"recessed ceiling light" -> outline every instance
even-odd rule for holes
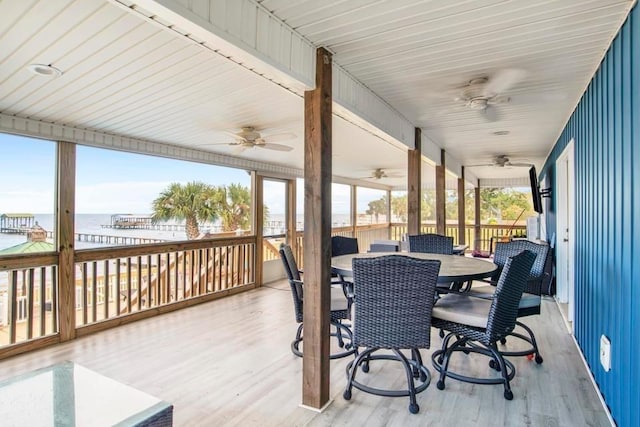
[[[493,132],[494,135],[499,136],[504,136],[509,134],[510,132],[506,130],[500,130],[502,131],[497,131]]]
[[[58,77],[63,74],[61,70],[50,65],[40,64],[31,64],[26,67],[29,71],[37,75],[49,77]]]

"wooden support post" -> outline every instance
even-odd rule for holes
[[[75,184],[76,162],[76,145],[68,142],[58,142],[57,147],[56,175],[57,191],[56,215],[57,223],[57,235],[56,242],[59,254],[58,269],[59,303],[59,325],[60,341],[66,341],[74,339],[76,335],[75,279],[74,248]]]
[[[351,237],[357,238],[357,220],[358,216],[357,211],[357,185],[351,185],[350,188],[351,189],[350,194],[350,213],[351,217],[350,221],[352,230],[351,233]]]
[[[414,235],[420,234],[421,226],[421,147],[421,128],[415,128],[415,148],[412,150],[408,150],[408,181],[407,186],[408,190],[407,199],[407,235]]]
[[[475,236],[474,249],[482,249],[475,247],[475,242],[479,242],[481,238],[481,210],[480,187],[480,182],[479,179],[474,190],[475,198],[475,222],[474,220]]]
[[[287,186],[287,238],[294,254],[298,252],[296,250],[297,244],[297,232],[296,228],[297,224],[296,197],[296,179],[288,179],[286,184]]]
[[[465,212],[465,189],[464,166],[462,169],[462,176],[458,180],[458,244],[462,245],[466,244],[466,235]]]
[[[254,172],[252,174],[252,187],[254,191],[253,196],[253,229],[256,237],[255,256],[255,281],[257,287],[262,286],[263,282],[263,244],[264,222],[264,207],[263,188],[264,182],[263,178]]]
[[[391,200],[392,194],[391,190],[387,190],[387,204],[386,208],[387,228],[387,239],[392,239],[391,232],[391,222],[392,217]]]
[[[316,54],[316,89],[305,92],[305,155],[304,159],[305,195],[304,284],[305,290],[303,323],[304,327],[303,377],[302,400],[303,405],[317,409],[323,408],[329,402],[329,365],[330,313],[331,225],[332,127],[332,56],[325,48],[318,48]]]
[[[441,164],[436,166],[436,230],[437,234],[446,235],[446,190],[445,157],[445,151],[441,149]]]

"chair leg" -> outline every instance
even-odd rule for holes
[[[299,345],[302,341],[303,323],[300,323],[297,330],[295,337],[291,344],[291,349],[293,354],[299,357],[302,357],[302,353],[299,349]]]
[[[346,400],[350,400],[352,395],[353,382],[355,378],[357,371],[358,366],[364,362],[366,357],[367,359],[371,353],[377,349],[373,348],[367,348],[361,353],[357,355],[357,357],[346,366],[347,384],[344,392],[343,393],[343,398]]]
[[[339,347],[342,348],[344,347],[344,343],[342,335],[341,327],[337,325],[336,326],[336,336],[338,343]],[[335,323],[340,323],[339,321]]]
[[[401,360],[404,366],[407,378],[409,398],[410,398],[409,411],[413,414],[419,413],[419,406],[416,399],[416,390],[414,380],[414,374],[413,369],[411,365],[408,361],[406,357],[401,351],[394,349],[393,352],[395,353],[399,360]],[[414,353],[413,349],[411,353]]]
[[[510,387],[509,375],[507,369],[504,358],[497,348],[495,342],[488,347],[495,359],[498,363],[503,378],[504,388],[504,398],[507,400],[513,400],[513,394]]]
[[[541,355],[540,354],[536,339],[534,333],[528,326],[521,322],[517,321],[516,320],[516,325],[517,325],[524,329],[528,334],[529,335],[534,352],[535,358],[536,363],[539,364],[543,363],[543,359]]]

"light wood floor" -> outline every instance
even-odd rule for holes
[[[331,391],[333,402],[326,411],[320,414],[298,407],[301,400],[301,360],[290,353],[289,346],[296,329],[290,292],[285,282],[277,282],[266,287],[191,308],[128,325],[47,349],[0,362],[0,380],[61,361],[70,360],[174,404],[174,425],[183,426],[324,426],[357,425],[378,426],[502,426],[605,426],[609,424],[578,353],[564,325],[555,303],[550,300],[543,301],[543,315],[524,319],[537,333],[545,362],[539,366],[525,358],[513,358],[518,373],[512,383],[514,401],[506,401],[502,395],[502,386],[474,385],[447,379],[445,391],[437,390],[434,379],[430,387],[419,395],[420,414],[412,415],[408,412],[408,398],[387,398],[369,395],[354,389],[352,400],[347,402],[342,397],[347,359],[331,361]],[[372,363],[371,372],[364,376],[388,384],[401,386],[405,380],[404,373],[395,367]],[[492,374],[484,357],[461,355],[457,365],[482,374]],[[434,329],[432,337],[432,350],[438,347],[441,341]],[[434,374],[430,362],[431,349],[422,354]]]

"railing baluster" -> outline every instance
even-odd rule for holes
[[[151,255],[147,255],[146,283],[147,307],[152,307],[158,303],[154,298],[152,286],[152,259]],[[142,298],[142,290],[139,285],[138,294],[138,303],[140,304]],[[139,305],[138,309],[140,309],[140,305]]]
[[[59,324],[58,319],[58,299],[57,276],[57,266],[53,266],[51,269],[51,291],[52,323],[52,333],[57,333]]]
[[[46,336],[46,274],[46,267],[41,267],[39,277],[40,303],[40,336]]]
[[[187,256],[185,251],[181,251],[182,261],[182,299],[186,299],[187,297],[187,291],[186,287],[187,279]]]
[[[115,269],[116,283],[115,298],[116,310],[116,314],[118,317],[121,313],[121,258],[116,258],[116,265]]]
[[[131,257],[128,257],[127,260],[126,285],[127,289],[126,288],[127,313],[132,313],[132,305],[131,301],[132,293],[132,270]],[[140,263],[141,259],[138,255],[137,259],[138,261],[137,269],[138,273],[138,278],[137,276],[138,281],[137,286],[140,287],[140,268],[141,270]]]
[[[10,272],[9,299],[9,343],[13,345],[16,341],[17,323],[17,299],[18,277],[17,270],[13,270]]]
[[[88,323],[88,316],[87,295],[88,291],[87,276],[88,276],[87,271],[87,264],[86,262],[82,264],[82,309],[83,313],[82,318],[82,324],[85,325]]]
[[[104,291],[103,295],[104,299],[104,319],[109,319],[109,307],[110,303],[109,299],[110,295],[110,286],[109,265],[109,261],[105,259],[104,264]]]
[[[34,316],[33,317],[34,299],[34,289],[35,273],[35,269],[32,268],[28,270],[27,281],[27,307],[26,311],[27,333],[27,339],[29,340],[33,338]]]
[[[156,255],[157,268],[156,266],[155,295],[155,300],[156,306],[160,306],[163,302],[161,298],[162,296],[162,284],[161,263],[161,254]]]
[[[97,282],[98,275],[97,268],[97,261],[92,262],[92,271],[93,275],[92,286],[92,316],[93,322],[97,322],[97,300],[98,302],[97,295],[98,291]]]

